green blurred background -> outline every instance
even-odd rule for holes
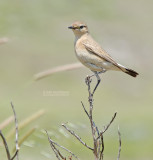
[[[18,117],[18,122],[40,109],[46,110],[46,114],[28,126],[29,128],[38,125],[37,131],[27,139],[21,147],[20,152],[20,159],[25,160],[39,159],[43,160],[56,159],[49,146],[49,144],[43,130],[47,129],[54,140],[70,149],[82,159],[93,159],[93,155],[76,140],[59,126],[63,122],[70,122],[69,126],[79,134],[88,144],[92,145],[92,139],[88,120],[81,106],[81,99],[88,108],[87,95],[88,97],[87,88],[84,82],[85,76],[92,74],[88,69],[84,68],[58,73],[36,82],[33,79],[33,75],[39,72],[53,67],[70,63],[77,62],[74,52],[73,44],[74,38],[73,32],[66,28],[73,22],[77,20],[85,21],[88,25],[90,31],[93,36],[113,58],[122,64],[135,70],[140,74],[136,79],[120,72],[108,72],[102,76],[102,82],[96,92],[94,99],[94,117],[101,130],[109,121],[116,110],[118,113],[117,117],[110,129],[104,136],[105,144],[105,150],[104,155],[107,160],[116,159],[118,150],[118,140],[117,129],[119,124],[122,137],[122,146],[121,159],[128,160],[153,160],[153,68],[152,62],[153,42],[153,1],[149,0],[109,0],[105,1],[79,0],[64,0],[60,1],[56,0],[0,0],[0,37],[7,37],[11,40],[6,44],[0,45],[0,122],[13,114],[9,103],[13,101]],[[69,94],[65,96],[48,96],[43,93],[48,91],[52,91],[57,92],[62,91]],[[0,146],[0,159],[6,159],[6,154]],[[21,136],[25,131],[24,129],[19,132]],[[4,134],[7,133],[8,128],[4,130]],[[94,87],[95,80],[91,83]],[[14,148],[11,144],[9,148]]]

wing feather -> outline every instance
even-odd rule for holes
[[[98,56],[98,57],[103,59],[113,64],[117,67],[122,70],[122,69],[112,58],[108,53],[101,48],[101,46],[92,39],[90,39],[90,41],[87,39],[83,41],[83,44],[85,47],[90,53],[95,55]]]

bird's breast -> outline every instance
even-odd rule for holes
[[[81,63],[93,71],[102,71],[103,68],[102,65],[101,66],[103,60],[98,57],[87,51],[85,47],[75,47],[75,52],[77,57]]]
[[[75,52],[78,59],[83,63],[88,63],[86,62],[95,63],[100,63],[104,60],[100,58],[92,53],[89,52],[81,42],[77,41],[77,43],[75,45]]]

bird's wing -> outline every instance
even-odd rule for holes
[[[99,44],[94,41],[93,39],[88,39],[90,40],[87,39],[82,42],[86,49],[91,53],[109,62],[113,64],[117,67],[121,69],[122,71],[122,69],[112,58],[108,53],[101,48]]]

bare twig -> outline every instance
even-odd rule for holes
[[[121,148],[121,134],[119,130],[119,126],[118,128],[118,132],[119,140],[119,147],[117,160],[121,159],[120,158]]]
[[[56,150],[55,149],[54,145],[49,141],[50,143],[50,145],[56,156],[58,160],[60,160],[60,158]],[[48,138],[48,140],[49,140],[49,139]]]
[[[100,159],[101,146],[101,139],[100,139],[98,140],[97,141],[97,150],[98,160]]]
[[[61,148],[69,153],[77,159],[79,160],[79,159],[73,152],[62,146],[55,142],[49,137],[49,140],[54,144]],[[46,133],[47,133],[47,132],[46,131]]]
[[[92,134],[94,145],[94,149],[93,153],[94,151],[95,160],[99,159],[98,158],[97,147],[97,141],[95,133],[96,133],[97,129],[97,127],[95,127],[92,116],[93,106],[93,93],[92,95],[90,85],[91,81],[90,76],[88,76],[85,81],[86,81],[87,86],[88,86],[89,100],[90,109],[89,112],[89,117],[91,126]]]
[[[66,148],[58,144],[52,140],[53,143],[63,149],[68,152],[77,159],[79,160],[79,158],[72,152]],[[51,140],[51,139],[50,138],[50,140]]]
[[[7,143],[7,142],[0,129],[0,135],[3,141],[3,145],[4,144],[7,155],[8,160],[11,160],[11,158],[9,150]]]
[[[82,106],[84,110],[88,117],[89,118],[90,118],[89,114],[84,105],[82,101],[81,102]]]
[[[65,158],[55,146],[52,141],[49,137],[48,132],[46,130],[47,137],[48,135],[48,140],[52,149],[54,152],[58,160],[60,160],[60,157],[64,160]]]
[[[16,151],[12,158],[10,159],[13,160],[14,160],[14,159],[17,155],[19,151],[20,150],[16,150]]]
[[[117,112],[115,112],[114,115],[111,120],[109,124],[105,127],[104,131],[100,132],[100,135],[96,138],[99,139],[102,134],[106,132],[114,120],[117,114]]]
[[[15,139],[16,147],[16,152],[15,157],[16,155],[17,159],[18,160],[18,152],[19,148],[18,141],[18,122],[15,110],[12,102],[11,101],[11,105],[14,115],[15,122],[16,136],[16,141]]]
[[[86,111],[85,107],[82,102],[81,102],[85,112],[89,118],[90,120],[92,132],[92,134],[94,145],[94,149],[93,153],[94,151],[95,160],[99,160],[97,159],[103,160],[104,145],[103,134],[104,133],[106,132],[114,120],[117,114],[117,113],[116,111],[110,122],[104,129],[105,130],[100,132],[100,134],[98,128],[95,124],[92,117],[93,105],[93,93],[92,95],[90,85],[91,81],[90,76],[88,76],[85,81],[86,81],[86,83],[88,87],[89,99],[88,97],[89,101],[89,103],[90,109],[88,114],[87,109]],[[95,129],[97,132],[98,137],[96,139]],[[102,148],[100,152],[100,150],[101,146]]]
[[[104,142],[103,135],[101,135],[101,142],[102,148],[100,154],[100,160],[103,160],[103,156],[104,148]]]
[[[18,142],[18,125],[16,113],[13,105],[11,101],[11,105],[14,115],[15,122],[16,134],[16,141],[15,139],[16,147],[16,151],[14,155],[13,155],[11,159],[11,157],[7,143],[7,142],[0,129],[0,134],[3,140],[3,141],[6,151],[8,159],[9,160],[13,160],[16,156],[17,158],[17,160],[18,160],[18,153],[19,149]],[[6,123],[5,121],[5,124],[8,124],[8,121],[10,122],[12,118],[9,119],[9,121],[8,119]]]
[[[84,105],[82,101],[81,102],[82,106],[89,119],[90,119],[90,118],[89,114]],[[98,135],[99,137],[99,131],[97,126],[96,125],[94,121],[93,124],[96,129]]]
[[[82,144],[89,149],[93,151],[94,156],[95,160],[103,160],[104,146],[104,140],[103,135],[108,129],[111,125],[116,117],[117,113],[118,112],[115,112],[111,120],[107,126],[103,128],[105,129],[104,130],[100,132],[93,119],[93,97],[94,91],[92,94],[90,85],[91,83],[91,76],[88,76],[85,80],[86,83],[88,87],[88,91],[89,95],[88,99],[89,103],[89,111],[87,111],[82,101],[81,102],[83,108],[86,114],[90,121],[91,131],[92,131],[93,145],[93,149],[84,142],[82,140],[74,131],[69,129],[66,125],[67,124],[62,124],[63,127],[71,134]],[[73,155],[74,156],[71,152],[72,151],[67,150],[65,147],[61,146],[49,138],[49,140],[51,144],[51,146],[56,155],[60,155],[59,149],[58,151],[55,146],[56,145],[67,151]],[[119,147],[118,156],[117,160],[119,160],[120,156],[121,148],[121,136],[118,128],[119,142]],[[72,157],[69,157],[69,160],[72,160]],[[75,158],[79,159],[76,157],[75,157]]]
[[[84,110],[90,121],[90,124],[92,122],[92,124],[91,125],[93,126],[94,132],[95,132],[96,129],[97,135],[99,136],[99,130],[95,123],[93,120],[91,120],[92,116],[89,115],[88,111],[86,109],[82,101],[81,101],[82,106]],[[100,154],[100,148],[101,148],[101,140],[96,140],[96,136],[94,135],[94,138],[95,140],[94,140],[97,146],[95,147],[99,149],[96,149],[97,150],[97,156]],[[92,107],[90,107],[90,110],[92,109]],[[90,112],[90,114],[92,113]],[[95,134],[95,133],[94,133]]]
[[[51,141],[52,145],[57,152],[58,154],[62,159],[62,160],[66,160],[66,156],[65,158],[55,146]]]
[[[59,155],[55,149],[55,147],[50,141],[50,145],[56,156],[58,160],[60,160],[60,159]]]
[[[34,76],[35,80],[38,80],[46,77],[58,72],[64,71],[71,70],[79,68],[83,66],[81,63],[71,63],[73,64],[68,64],[61,66],[60,66],[50,69],[47,70],[39,73],[35,75]]]
[[[65,124],[62,124],[63,127],[70,133],[79,140],[81,144],[82,144],[89,149],[93,151],[94,149],[89,146],[84,142],[83,142],[79,136],[73,131],[68,128]]]

